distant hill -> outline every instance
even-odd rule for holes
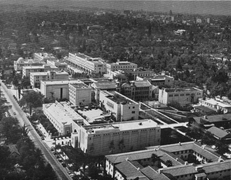
[[[72,6],[77,7],[92,7],[109,9],[128,10],[126,9],[135,10],[141,10],[157,12],[168,12],[171,10],[175,13],[183,13],[198,14],[231,15],[231,1],[174,1],[158,1],[154,0],[148,1],[141,1],[135,0],[131,1],[123,0],[104,0],[106,1],[98,0],[43,0],[0,0],[0,2],[8,3],[12,4],[13,3],[20,4],[37,5],[41,6],[42,5],[62,7],[64,8]]]

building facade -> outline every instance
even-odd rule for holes
[[[14,70],[17,71],[21,72],[24,66],[40,66],[44,65],[44,62],[36,61],[32,59],[24,59],[21,57],[16,61],[14,61]]]
[[[184,88],[179,89],[173,88],[162,88],[164,89],[159,89],[159,94],[158,98],[159,102],[166,105],[174,102],[178,102],[179,104],[183,106],[189,104],[197,103],[200,97],[201,99],[203,95],[203,91],[199,89],[195,88]]]
[[[47,72],[31,72],[30,75],[30,82],[32,87],[35,88],[40,88],[40,83],[41,81],[58,80],[68,80],[69,76],[70,75],[66,72],[53,72],[49,71]]]
[[[119,62],[109,64],[108,62],[107,67],[107,72],[112,71],[116,71],[121,70],[125,72],[128,72],[133,71],[137,69],[137,64],[126,61],[117,61]]]
[[[24,76],[26,77],[30,77],[30,73],[33,72],[41,72],[54,71],[58,71],[58,68],[56,66],[44,65],[42,66],[23,66],[22,74],[23,78]]]
[[[151,98],[152,96],[152,86],[150,82],[146,80],[141,80],[143,81],[131,81],[130,83],[126,83],[122,84],[121,89],[121,93],[130,98],[137,101],[147,100]]]
[[[91,103],[92,95],[92,89],[90,87],[83,83],[72,83],[70,84],[69,85],[69,100],[74,106],[78,106],[89,105]]]
[[[54,80],[52,81],[41,81],[40,88],[41,93],[47,98],[50,99],[55,99],[59,100],[64,99],[69,99],[69,84],[74,83],[81,83],[81,81],[77,80]]]
[[[70,134],[75,131],[72,128],[74,121],[74,120],[79,121],[83,121],[83,118],[71,108],[66,104],[62,104],[56,101],[55,103],[43,104],[43,111],[45,115],[54,126],[60,134],[61,135],[66,135]]]
[[[126,152],[128,151],[142,149],[151,144],[156,145],[160,144],[160,133],[161,135],[160,127],[154,121],[150,120],[139,120],[135,121],[131,121],[123,122],[108,124],[102,124],[86,126],[81,126],[81,133],[79,133],[78,142],[79,147],[83,152],[88,153],[92,155],[104,155],[112,153],[121,152]]]
[[[139,104],[136,102],[117,92],[111,93],[107,91],[100,91],[100,95],[99,99],[101,106],[103,106],[107,111],[111,112],[114,117],[115,117],[116,121],[136,120],[137,120],[139,116]]]
[[[106,66],[105,61],[99,58],[93,58],[81,53],[77,53],[75,54],[69,53],[69,55],[67,59],[66,60],[67,63],[71,66],[79,68],[85,72],[89,73],[90,74],[102,74],[106,73]]]

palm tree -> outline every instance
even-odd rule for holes
[[[121,139],[118,144],[119,150],[122,151],[123,151],[125,147],[124,143],[124,139]]]
[[[114,149],[115,149],[114,142],[113,140],[112,140],[109,145],[109,153],[113,153]]]

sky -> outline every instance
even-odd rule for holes
[[[125,10],[129,9],[134,10],[140,10],[162,12],[168,12],[171,10],[176,13],[182,13],[205,14],[212,14],[231,15],[231,1],[226,1],[222,0],[218,1],[204,0],[205,1],[195,0],[194,1],[188,0],[177,0],[179,1],[171,0],[151,0],[147,1],[135,0],[97,0],[0,0],[0,2],[15,3],[19,3],[23,2],[24,4],[35,5],[45,5],[56,6],[57,4],[63,6],[87,7],[108,8],[112,9]]]

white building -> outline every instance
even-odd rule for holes
[[[125,72],[129,71],[133,71],[137,69],[137,64],[129,62],[130,61],[117,61],[119,62],[107,64],[107,72],[114,71],[123,70]]]
[[[77,132],[76,125],[74,125],[75,123],[75,121],[81,122],[85,122],[85,120],[69,106],[66,104],[62,104],[58,102],[54,102],[56,103],[44,104],[43,105],[43,111],[46,116],[54,126],[60,134],[61,135],[65,135],[70,134],[73,132]]]
[[[158,98],[159,102],[166,105],[171,103],[173,102],[177,102],[181,105],[183,106],[189,104],[197,103],[200,97],[201,98],[203,95],[203,91],[199,89],[195,88],[183,88],[179,89],[173,88],[164,88],[159,90],[159,96]]]
[[[76,106],[85,105],[89,105],[91,102],[92,96],[91,98],[92,89],[90,87],[83,83],[71,83],[73,84],[69,84],[69,100],[72,104]]]
[[[159,126],[154,121],[150,120],[138,120],[136,121],[130,121],[108,124],[102,124],[86,126],[81,126],[81,133],[79,133],[78,142],[79,148],[81,148],[83,152],[88,153],[92,155],[104,155],[112,153],[120,152],[124,152],[134,150],[142,149],[150,145],[160,145],[160,137],[161,131]]]
[[[58,99],[56,100],[63,99],[69,99],[69,84],[74,83],[81,83],[81,81],[77,80],[54,80],[52,81],[41,81],[40,88],[41,93],[47,98],[50,99]]]
[[[203,106],[205,106],[216,111],[220,111],[219,110],[223,112],[224,113],[230,113],[231,111],[231,104],[224,102],[221,100],[220,101],[215,99],[205,99],[205,100],[201,98],[199,100],[199,104]]]
[[[22,70],[22,75],[25,76],[29,77],[31,72],[41,72],[54,71],[58,71],[58,68],[56,66],[50,65],[44,65],[42,66],[24,66]]]
[[[21,57],[16,61],[14,61],[14,70],[17,71],[22,71],[23,67],[26,66],[41,66],[45,63],[43,62],[38,61],[31,59],[24,59]]]
[[[106,73],[106,65],[104,61],[100,58],[93,58],[81,53],[77,53],[75,54],[69,53],[69,55],[67,59],[66,60],[67,63],[71,66],[77,67],[86,72],[90,74],[94,73],[97,74],[102,74]]]
[[[55,58],[53,54],[47,53],[41,52],[43,53],[35,53],[33,54],[34,58],[34,60],[41,61],[47,62],[45,61],[49,60],[57,60],[56,56]]]
[[[105,109],[111,112],[112,114],[116,119],[116,121],[131,120],[137,120],[139,115],[139,104],[136,102],[117,92],[111,93],[107,91],[100,91],[100,95],[99,98],[101,105],[105,107]]]
[[[68,80],[69,76],[70,75],[66,72],[53,72],[49,71],[47,72],[31,72],[30,75],[30,82],[32,87],[35,88],[40,88],[40,83],[41,81],[58,80]]]
[[[56,66],[59,70],[60,71],[66,71],[67,69],[67,65],[68,67],[67,63],[59,60],[47,60],[47,64],[49,65]]]

